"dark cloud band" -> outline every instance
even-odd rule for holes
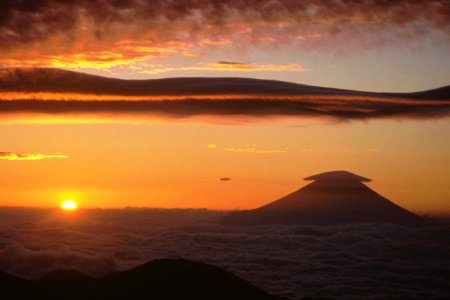
[[[398,103],[351,101],[344,103],[340,101],[324,103],[322,101],[318,103],[286,100],[272,100],[268,99],[262,100],[229,100],[183,100],[151,101],[83,101],[32,100],[0,101],[0,114],[17,113],[34,113],[58,115],[70,114],[101,115],[119,116],[124,115],[146,116],[150,117],[155,116],[175,118],[185,118],[199,116],[238,116],[257,117],[280,116],[302,117],[306,116],[329,117],[340,119],[404,118],[438,118],[450,116],[450,101],[443,101],[439,104],[429,104],[425,101],[418,101],[410,104]]]

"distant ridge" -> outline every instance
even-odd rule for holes
[[[372,190],[361,182],[370,182],[370,179],[345,171],[331,171],[308,177],[304,180],[313,180],[313,182],[295,192],[275,201],[256,209],[234,212],[223,218],[221,222],[227,224],[246,225],[269,224],[296,224],[331,225],[357,223],[394,223],[404,225],[417,225],[421,223],[421,218],[390,201]]]
[[[230,77],[214,78],[193,77],[139,80],[128,80],[103,77],[54,68],[0,68],[0,92],[12,91],[31,92],[59,92],[137,96],[141,95],[186,95],[193,94],[197,95],[220,94],[244,94],[253,95],[264,94],[295,95],[352,95],[378,97],[394,97],[416,99],[450,100],[450,86],[443,87],[431,90],[412,93],[378,93],[312,86],[280,81]]]
[[[146,299],[159,300],[191,299],[202,300],[280,300],[285,298],[276,297],[269,294],[238,277],[217,267],[202,263],[179,259],[159,259],[126,271],[114,273],[98,279],[87,276],[75,271],[56,271],[41,279],[34,281],[29,281],[4,273],[0,272],[0,299],[11,300],[73,300],[77,299],[92,300]]]

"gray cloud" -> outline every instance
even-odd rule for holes
[[[153,38],[174,39],[175,32],[187,30],[191,38],[202,33],[209,28],[213,32],[218,34],[236,29],[236,24],[251,27],[254,31],[253,38],[258,37],[258,27],[265,29],[269,26],[279,34],[286,33],[280,29],[292,25],[301,26],[305,29],[324,29],[328,34],[343,35],[349,31],[354,33],[360,30],[370,31],[392,30],[417,24],[413,29],[416,37],[425,34],[425,29],[420,30],[419,24],[426,24],[431,27],[449,33],[450,16],[448,0],[413,1],[404,0],[392,1],[375,0],[362,2],[313,0],[303,1],[257,1],[253,0],[239,1],[235,0],[217,1],[208,0],[175,2],[160,0],[150,2],[133,0],[117,1],[112,0],[78,1],[73,2],[44,0],[38,1],[27,0],[21,1],[7,0],[0,3],[0,39],[2,47],[16,46],[17,43],[43,41],[53,35],[60,33],[68,34],[69,39],[91,26],[97,40],[109,40],[108,32],[119,29],[113,25],[128,26],[127,31],[132,33],[140,31],[141,35]],[[354,23],[360,26],[349,26]]]
[[[274,226],[238,227],[217,225],[213,222],[225,213],[205,210],[174,210],[140,209],[85,211],[78,221],[66,221],[54,211],[45,210],[1,208],[0,213],[0,269],[22,276],[37,278],[52,270],[63,268],[74,268],[91,275],[99,276],[116,270],[125,269],[155,258],[184,258],[202,261],[216,265],[230,271],[275,294],[283,295],[296,299],[305,296],[357,299],[414,299],[447,298],[450,294],[448,283],[450,271],[450,226],[444,224],[418,228],[408,228],[389,224],[383,225],[303,226]]]
[[[369,50],[396,45],[406,45],[423,41],[440,43],[450,35],[449,1],[444,0],[412,1],[408,0],[386,1],[382,0],[360,1],[337,1],[315,0],[300,1],[282,0],[227,0],[223,1],[205,0],[194,1],[82,0],[78,1],[46,0],[5,0],[0,2],[0,42],[1,64],[8,65],[49,66],[54,65],[76,67],[80,61],[93,68],[105,68],[165,55],[175,52],[184,53],[199,47],[205,50],[226,45],[233,45],[232,49],[248,49],[250,45],[264,49],[276,47],[281,43],[291,43],[298,49],[343,52]],[[31,46],[33,51],[27,51]]]

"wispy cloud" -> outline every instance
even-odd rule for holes
[[[240,72],[257,72],[261,71],[272,72],[302,72],[307,70],[304,67],[298,64],[292,64],[276,65],[272,64],[260,65],[252,63],[245,63],[225,61],[218,61],[220,62],[209,63],[205,63],[198,66],[177,67],[161,66],[149,66],[148,70],[141,71],[140,73],[147,74],[157,74],[170,72],[177,71],[217,71]]]
[[[6,57],[0,58],[0,65],[15,67],[47,67],[70,68],[77,69],[80,67],[95,69],[105,69],[127,65],[133,65],[144,60],[152,59],[164,56],[174,52],[185,51],[189,48],[189,44],[182,42],[170,42],[162,46],[155,45],[151,42],[138,42],[125,40],[127,41],[117,41],[114,45],[106,47],[100,46],[95,49],[81,51],[73,53],[37,54],[36,53],[28,54],[21,53],[20,51],[12,53]]]
[[[240,153],[247,153],[266,154],[276,154],[285,153],[288,151],[285,149],[279,149],[266,147],[262,147],[252,144],[248,144],[238,147],[225,147],[223,150],[227,152]]]
[[[68,156],[60,153],[49,154],[31,153],[27,153],[7,152],[0,152],[0,160],[17,161],[31,161],[47,159],[55,159],[68,158]]]

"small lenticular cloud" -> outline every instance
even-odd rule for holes
[[[50,154],[28,153],[3,152],[0,152],[0,160],[5,160],[14,161],[21,160],[30,161],[47,159],[62,158],[68,158],[68,156],[60,153]]]
[[[248,144],[241,147],[228,147],[224,148],[224,151],[228,152],[239,153],[248,153],[267,154],[276,154],[285,153],[288,151],[285,149],[275,149],[264,147],[258,147],[255,145],[253,145]]]
[[[228,181],[233,180],[231,178],[227,177],[223,177],[218,180],[223,181]]]

